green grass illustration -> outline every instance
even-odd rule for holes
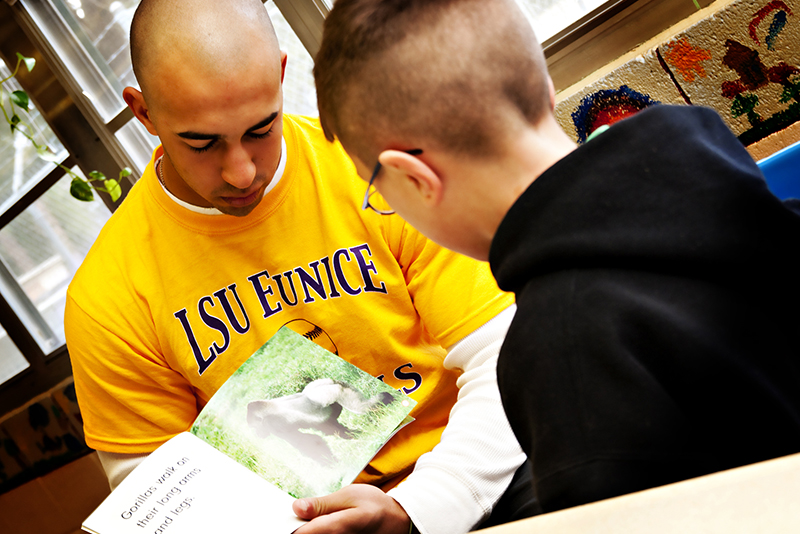
[[[333,492],[350,483],[369,461],[413,408],[415,401],[287,328],[282,328],[276,335],[249,358],[215,394],[194,423],[192,433],[294,497],[318,496]],[[302,429],[303,433],[315,433],[323,438],[336,461],[326,466],[302,453],[285,440],[273,434],[263,439],[247,423],[247,406],[251,401],[283,397],[301,392],[310,381],[325,378],[347,384],[368,399],[387,391],[395,399],[387,405],[378,405],[363,415],[343,410],[337,421],[356,434],[356,439],[346,439],[338,435],[329,436],[312,429]]]

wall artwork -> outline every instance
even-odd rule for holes
[[[689,28],[659,49],[680,90],[686,94],[688,103],[711,106],[720,113],[746,146],[786,127],[800,119],[800,23],[796,13],[800,6],[796,0],[774,0],[757,2],[740,0]]]
[[[681,103],[707,106],[716,109],[744,144],[749,145],[800,120],[800,0],[738,0],[716,11],[659,46],[623,65],[584,90],[563,100],[557,108],[557,116],[563,127],[582,143],[594,129],[604,123],[611,123],[644,107],[661,102]],[[656,75],[653,69],[658,69],[663,76]],[[668,93],[668,98],[654,96]]]
[[[604,125],[610,125],[651,105],[660,103],[649,96],[631,89],[625,84],[616,89],[605,89],[597,91],[584,97],[575,111],[571,115],[576,130],[578,141],[583,144],[594,130]]]
[[[604,77],[572,94],[558,102],[555,109],[556,118],[564,130],[578,142],[583,143],[592,132],[602,125],[610,125],[649,106],[664,103],[680,104],[685,102],[684,97],[673,83],[669,75],[663,68],[655,51],[651,51],[624,64]]]

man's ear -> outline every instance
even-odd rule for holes
[[[403,175],[410,185],[415,188],[424,204],[429,207],[435,207],[442,201],[443,193],[443,183],[439,175],[417,156],[398,150],[385,150],[379,156],[379,161],[387,171]]]
[[[124,88],[122,94],[124,100],[135,116],[145,127],[151,135],[158,136],[149,114],[149,109],[145,101],[142,93],[138,90],[129,86]]]
[[[285,73],[285,69],[287,64],[287,52],[283,50],[280,50],[281,56],[281,82],[283,85]]]

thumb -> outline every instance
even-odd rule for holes
[[[351,508],[355,505],[353,491],[354,486],[348,486],[338,491],[326,496],[313,498],[304,498],[295,500],[292,505],[293,511],[300,519],[310,520],[320,516]]]
[[[319,508],[317,505],[318,498],[305,498],[295,500],[292,505],[293,512],[301,519],[310,520],[315,518],[322,514],[318,511]]]
[[[350,507],[345,503],[335,493],[324,497],[298,499],[294,501],[292,507],[295,514],[301,519],[310,520],[320,516],[329,514]]]

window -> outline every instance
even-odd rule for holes
[[[70,76],[67,80],[81,105],[87,108],[92,119],[106,136],[114,136],[115,145],[130,159],[131,166],[139,176],[151,157],[152,151],[157,145],[157,139],[148,133],[127,108],[122,98],[122,89],[128,85],[137,86],[130,62],[129,39],[130,24],[139,0],[20,0],[42,38],[60,60],[63,70]]]
[[[608,2],[608,0],[517,0],[518,4],[529,20],[539,41],[543,42],[552,37],[592,11]]]
[[[66,288],[102,226],[110,216],[113,203],[101,200],[85,203],[72,198],[69,192],[71,179],[65,168],[79,175],[85,170],[99,170],[109,176],[116,176],[121,168],[130,164],[129,150],[116,141],[115,133],[122,134],[121,126],[125,125],[123,104],[99,92],[92,92],[100,80],[119,80],[125,77],[125,67],[119,67],[110,48],[102,48],[107,66],[102,76],[86,77],[93,72],[86,66],[97,59],[85,52],[86,42],[79,42],[82,52],[89,60],[67,66],[54,57],[71,58],[69,51],[52,52],[59,40],[49,40],[34,21],[35,12],[19,2],[12,7],[0,2],[0,17],[3,21],[0,58],[16,60],[16,52],[37,58],[37,65],[30,74],[25,68],[3,86],[8,90],[25,89],[36,106],[26,113],[16,109],[35,139],[53,150],[55,163],[39,158],[35,147],[19,131],[13,132],[2,122],[0,129],[0,325],[0,397],[0,406],[7,410],[60,381],[69,374],[69,362],[66,356],[63,323]],[[75,88],[81,75],[88,88],[78,91],[83,108],[75,104]],[[7,78],[15,65],[0,61],[0,77]],[[71,90],[54,72],[70,72]],[[38,9],[55,9],[55,3],[31,2]],[[110,37],[113,24],[107,23],[100,33]],[[87,117],[103,128],[92,128]]]
[[[70,176],[65,176],[0,230],[0,289],[12,308],[45,354],[50,354],[65,343],[63,321],[67,286],[110,214],[104,203],[96,201],[84,203],[72,198],[69,193]],[[80,174],[80,169],[74,166],[73,171]]]
[[[133,13],[139,1],[133,0],[92,0],[85,9],[81,0],[23,0],[23,4],[53,47],[63,55],[63,60],[74,76],[84,94],[104,120],[108,121],[124,109],[125,105],[121,97],[122,87],[135,83],[129,59],[128,32]]]
[[[266,3],[269,16],[272,21],[282,50],[287,51],[287,65],[284,80],[284,111],[293,114],[313,116],[318,116],[315,87],[313,76],[313,60],[288,23],[281,12],[273,2]]]
[[[0,364],[0,384],[4,383],[30,367],[31,366],[8,335],[6,331],[0,327]]]
[[[0,131],[0,213],[4,212],[36,184],[53,168],[53,164],[39,158],[33,145],[20,133],[12,133],[6,125],[2,124]],[[18,113],[24,121],[32,127],[34,136],[39,142],[43,142],[52,148],[59,160],[65,159],[67,155],[66,151],[40,114],[34,110],[29,113],[19,112],[17,107]],[[0,58],[0,79],[4,79],[12,75],[9,68]],[[8,92],[21,89],[20,85],[13,78],[4,84]],[[8,101],[3,104],[8,108]]]
[[[36,195],[35,188],[56,168],[55,164],[39,158],[33,145],[19,130],[12,132],[5,127],[0,129],[0,294],[23,321],[43,352],[49,354],[64,342],[62,329],[57,326],[55,334],[47,323],[58,323],[58,299],[63,300],[63,262],[59,262],[53,252],[62,248],[67,254],[71,247],[63,238],[63,234],[50,224],[56,211],[62,212],[61,218],[79,219],[85,216],[86,210],[75,201],[61,206],[33,201]],[[37,141],[51,147],[59,161],[64,161],[68,154],[40,114],[34,110],[24,113],[17,108],[17,112],[31,128],[29,132]],[[4,371],[0,376],[4,381],[28,366],[27,361],[22,365],[15,347],[10,353],[0,353],[0,366]],[[54,195],[69,196],[69,184],[51,190],[50,197]],[[3,62],[0,66],[0,75],[4,79],[12,75],[8,66]],[[21,89],[13,79],[5,83],[8,91]],[[3,329],[2,336],[4,344],[12,343]],[[22,208],[32,201],[33,205]],[[108,213],[102,204],[101,209]]]
[[[4,126],[0,131],[0,295],[35,342],[42,355],[50,355],[64,343],[63,320],[66,286],[86,252],[110,213],[101,201],[84,205],[69,196],[69,177],[53,163],[39,158],[33,144],[19,131],[12,132]],[[0,384],[29,368],[30,364],[4,329],[0,328]],[[57,161],[68,162],[68,153],[37,110],[26,112],[15,110],[31,128],[29,133],[40,143],[46,144],[55,152]],[[6,63],[0,62],[0,76],[4,79],[12,74]],[[10,91],[21,89],[15,79],[6,82],[6,89]],[[53,186],[41,188],[55,178],[60,178]],[[72,171],[81,173],[76,166]]]

